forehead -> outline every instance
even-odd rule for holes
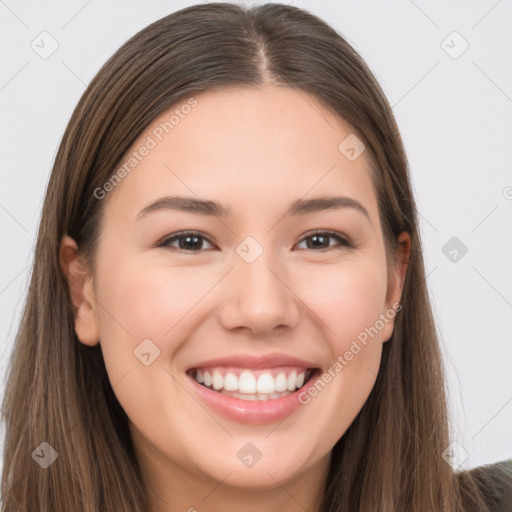
[[[347,158],[346,147],[355,135],[347,123],[319,103],[314,97],[303,91],[274,85],[267,85],[256,88],[232,87],[201,92],[183,99],[153,121],[132,146],[118,167],[126,167],[125,177],[116,185],[111,198],[114,207],[125,208],[127,216],[133,219],[147,203],[165,195],[184,195],[212,199],[233,206],[235,214],[241,209],[273,210],[277,204],[308,196],[336,193],[365,202],[371,215],[376,215],[376,202],[370,177],[367,156],[364,151],[356,158]]]

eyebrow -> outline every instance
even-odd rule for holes
[[[231,208],[223,206],[215,201],[207,200],[202,200],[190,197],[170,196],[166,196],[158,199],[141,210],[135,219],[138,220],[149,213],[164,210],[175,210],[207,216],[216,216],[224,218],[231,216]],[[285,215],[290,216],[297,216],[317,212],[345,208],[351,208],[361,213],[372,223],[367,210],[360,202],[348,197],[341,197],[323,196],[310,199],[299,199],[293,202]]]

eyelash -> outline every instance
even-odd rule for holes
[[[155,246],[160,247],[165,247],[177,252],[190,253],[196,253],[203,252],[203,250],[189,250],[170,246],[170,242],[183,238],[192,237],[196,237],[205,240],[212,245],[216,245],[209,238],[201,233],[193,231],[187,231],[185,232],[177,233],[164,239]],[[339,244],[316,250],[314,249],[309,249],[318,252],[325,252],[332,249],[353,248],[353,244],[346,238],[335,232],[327,231],[315,231],[306,233],[299,243],[314,236],[322,236],[336,239]]]

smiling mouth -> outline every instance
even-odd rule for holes
[[[194,368],[185,372],[202,386],[212,391],[243,400],[256,401],[274,400],[298,391],[316,374],[321,371],[315,368],[291,367],[287,366],[280,368],[274,368],[263,370],[258,370],[230,367]]]

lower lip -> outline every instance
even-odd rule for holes
[[[186,375],[192,382],[194,390],[208,406],[228,419],[242,423],[253,424],[267,424],[281,421],[304,404],[299,401],[299,395],[307,393],[309,388],[312,387],[320,374],[319,370],[316,370],[314,374],[304,386],[294,392],[280,398],[258,401],[254,401],[239,399],[211,390],[200,384],[193,377]]]

